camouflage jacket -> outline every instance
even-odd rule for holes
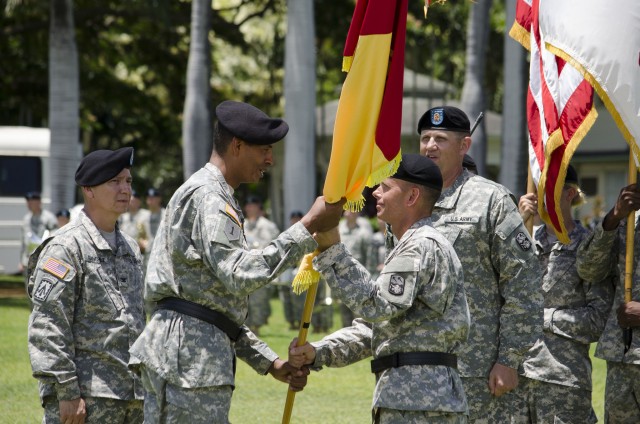
[[[543,321],[542,294],[539,285],[540,268],[534,253],[533,245],[510,193],[503,186],[464,170],[451,187],[444,190],[435,206],[432,216],[434,227],[445,235],[456,251],[464,269],[465,288],[472,321],[468,342],[462,349],[459,363],[461,375],[465,377],[488,377],[490,370],[496,362],[515,369],[519,367],[524,355],[541,335]]]
[[[143,329],[145,320],[142,295],[143,287],[140,251],[136,242],[117,230],[117,249],[115,253],[83,210],[78,217],[61,229],[42,249],[35,252],[30,261],[36,267],[29,272],[34,283],[32,294],[33,310],[30,317],[28,331],[28,344],[33,374],[39,381],[41,397],[55,394],[59,400],[70,400],[81,396],[101,397],[127,400],[143,398],[143,389],[138,377],[128,369],[129,350]]]
[[[240,338],[234,343],[218,328],[203,321],[171,311],[164,310],[154,313],[141,336],[132,348],[132,366],[142,362],[173,384],[183,387],[205,387],[234,384],[234,358],[236,354],[260,373],[265,373],[278,356],[243,325],[248,311],[248,294],[267,284],[285,270],[297,265],[303,255],[314,250],[317,244],[301,223],[294,225],[261,250],[248,250],[242,227],[244,218],[230,188],[219,169],[208,163],[204,168],[193,174],[172,196],[155,239],[145,280],[145,301],[154,302],[167,297],[176,297],[192,301],[222,313],[244,329]]]
[[[378,279],[373,281],[365,267],[355,260],[342,243],[333,246],[315,258],[315,266],[322,274],[335,294],[356,314],[362,317],[363,321],[357,320],[353,326],[344,328],[314,344],[317,350],[315,365],[338,367],[347,365],[370,356],[379,357],[398,352],[413,352],[424,351],[456,353],[467,338],[470,317],[462,283],[462,268],[454,250],[442,235],[435,231],[427,218],[417,222],[406,232],[388,256]],[[444,366],[421,365],[389,368],[378,375],[372,406],[402,410],[417,410],[466,413],[467,404],[457,370]]]
[[[589,235],[589,231],[576,220],[576,226],[569,235],[571,244],[565,245],[555,239],[549,241],[546,226],[541,226],[535,233],[537,255],[544,273],[541,283],[544,299],[544,328],[542,337],[527,354],[520,371],[526,377],[551,383],[579,388],[591,391],[591,362],[589,356],[590,343],[597,341],[604,327],[611,303],[612,292],[609,281],[590,282],[579,277],[577,272],[576,261],[577,250],[581,242]]]
[[[602,221],[596,226],[593,233],[587,237],[578,250],[577,261],[577,269],[581,278],[593,280],[603,280],[609,276],[615,285],[613,301],[609,315],[596,350],[596,356],[607,361],[640,364],[640,328],[633,329],[632,343],[630,349],[625,353],[622,328],[618,325],[617,310],[624,302],[624,277],[626,246],[626,220],[623,221],[616,230],[608,231],[603,230]],[[640,302],[640,270],[638,266],[640,255],[640,237],[636,226],[634,244],[632,300]]]

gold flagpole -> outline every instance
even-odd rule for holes
[[[531,166],[529,163],[528,167],[527,190],[527,194],[532,193],[536,193],[536,188],[532,177]],[[525,226],[531,236],[533,237],[534,216],[532,214],[532,216],[528,218],[525,222]]]
[[[309,288],[306,295],[298,337],[297,345],[301,346],[306,343],[308,331],[310,324],[319,282],[314,282]],[[282,421],[282,424],[289,424],[290,422],[296,392],[289,388],[287,395]]]
[[[632,211],[627,217],[626,240],[625,270],[624,289],[624,300],[626,304],[632,300],[633,270],[634,246],[635,224],[635,213]],[[629,184],[636,184],[637,180],[637,169],[632,150],[629,154],[628,178]],[[625,353],[629,348],[631,343],[632,331],[630,328],[625,328],[623,332],[625,347]]]

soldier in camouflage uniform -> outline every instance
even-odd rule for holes
[[[33,284],[32,294],[33,310],[29,320],[28,344],[33,374],[39,381],[40,394],[45,413],[43,423],[83,422],[104,424],[143,423],[143,389],[140,379],[128,369],[129,350],[144,327],[143,298],[143,283],[140,251],[135,240],[120,231],[116,223],[119,216],[127,210],[131,193],[132,148],[123,148],[115,151],[99,150],[88,154],[81,162],[75,176],[76,182],[82,189],[85,205],[79,215],[61,229],[31,256],[29,266],[30,279]]]
[[[225,101],[216,107],[218,122],[215,129],[214,149],[208,163],[188,179],[172,196],[154,243],[145,280],[145,299],[159,305],[131,350],[131,367],[140,368],[145,389],[145,423],[227,423],[234,380],[236,354],[261,374],[269,372],[277,379],[291,383],[294,389],[300,390],[306,382],[305,374],[285,363],[244,325],[248,309],[247,295],[268,283],[317,247],[311,233],[336,226],[339,220],[342,204],[328,205],[320,197],[303,218],[261,250],[250,250],[243,232],[244,220],[241,209],[233,195],[235,189],[243,182],[257,182],[271,165],[273,144],[286,136],[289,127],[283,120],[271,118],[253,106],[241,102]]]
[[[265,247],[279,235],[279,230],[276,224],[265,217],[264,214],[262,200],[257,196],[252,195],[247,198],[245,205],[245,212],[244,231],[247,242],[250,249],[261,249]],[[256,290],[249,295],[249,311],[245,324],[258,336],[260,326],[266,325],[271,314],[270,300],[272,291],[272,285],[267,285]]]
[[[597,422],[591,403],[592,392],[591,365],[589,354],[590,343],[597,341],[604,327],[609,310],[612,293],[610,281],[591,282],[578,277],[576,262],[577,248],[590,232],[577,221],[572,220],[571,207],[584,203],[584,196],[578,186],[578,177],[573,167],[569,165],[560,201],[562,216],[571,242],[567,245],[560,243],[551,227],[543,225],[535,231],[536,250],[541,266],[545,271],[540,281],[544,298],[544,324],[543,335],[527,354],[520,368],[522,403],[516,415],[518,423],[567,423],[584,424]],[[537,195],[532,193],[521,197],[519,207],[523,220],[537,215]]]
[[[600,223],[595,226],[594,231],[582,244],[578,250],[577,263],[578,272],[581,278],[593,280],[604,279],[610,272],[616,281],[613,304],[603,332],[598,343],[595,356],[607,361],[607,375],[605,395],[605,423],[622,424],[640,423],[640,282],[638,265],[640,258],[640,239],[637,220],[635,228],[631,302],[624,303],[624,283],[626,244],[626,217],[640,208],[640,191],[634,183],[622,189],[616,203]],[[631,329],[631,339],[627,345],[622,329]]]
[[[404,154],[396,175],[382,182],[373,194],[377,201],[378,216],[390,224],[401,240],[388,255],[378,280],[372,280],[364,265],[359,263],[340,241],[339,231],[317,234],[320,253],[314,260],[315,268],[321,272],[336,295],[363,318],[317,342],[295,347],[295,339],[290,349],[290,362],[295,365],[312,364],[316,368],[323,366],[342,367],[373,355],[372,368],[377,380],[373,398],[373,420],[377,423],[467,423],[467,405],[461,381],[456,368],[457,360],[455,354],[467,338],[470,322],[469,312],[464,292],[462,267],[450,242],[431,226],[430,213],[443,185],[439,168],[428,157]]]
[[[370,223],[364,218],[360,217],[358,213],[349,211],[345,211],[339,225],[339,230],[342,243],[358,263],[368,265],[367,256],[368,255],[372,237],[372,231]],[[353,312],[343,303],[340,303],[340,311],[342,326],[346,327],[350,326],[355,316]]]
[[[469,339],[460,352],[460,370],[469,404],[469,420],[473,423],[507,423],[515,396],[510,393],[518,384],[518,370],[524,355],[540,336],[543,322],[542,295],[538,282],[540,271],[532,243],[511,194],[505,187],[463,169],[463,159],[471,144],[470,122],[462,110],[447,106],[429,109],[421,118],[417,127],[420,138],[420,153],[432,159],[441,169],[444,182],[442,195],[436,204],[432,216],[433,224],[453,245],[465,270],[465,285],[472,321]]]

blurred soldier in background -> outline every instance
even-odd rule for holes
[[[250,249],[262,249],[278,236],[280,232],[276,224],[265,217],[263,207],[262,198],[252,195],[247,197],[244,209],[245,213],[244,230],[245,228],[245,236]],[[259,335],[259,330],[261,326],[266,325],[271,314],[270,299],[273,292],[271,284],[260,288],[249,295],[249,311],[246,324],[256,335]]]
[[[121,231],[138,241],[140,240],[140,232],[142,229],[143,222],[148,221],[150,213],[149,210],[142,208],[142,200],[136,191],[132,189],[132,195],[128,211],[120,217],[119,222]]]
[[[149,214],[145,213],[141,216],[138,228],[138,242],[144,255],[145,263],[145,270],[147,265],[154,240],[165,210],[162,206],[162,195],[158,189],[154,188],[149,188],[147,191],[146,203],[147,203]]]
[[[49,211],[42,208],[41,197],[40,192],[32,191],[25,194],[28,211],[23,218],[21,233],[21,248],[19,269],[25,276],[25,289],[28,284],[26,273],[29,256],[50,234],[50,232],[58,227],[55,215]]]
[[[343,214],[343,218],[340,222],[338,227],[342,242],[355,259],[362,264],[368,264],[367,257],[370,249],[371,239],[373,234],[371,225],[366,218],[359,216],[358,212],[353,212],[346,210]],[[343,327],[350,326],[355,317],[352,311],[342,302],[340,304],[340,314]]]

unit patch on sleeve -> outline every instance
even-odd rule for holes
[[[390,277],[388,290],[390,294],[396,296],[400,296],[404,294],[405,281],[401,275],[395,274]]]
[[[48,297],[52,290],[58,282],[50,277],[43,277],[37,286],[34,292],[33,296],[35,300],[42,302],[46,301]]]
[[[235,221],[231,219],[227,219],[225,226],[224,232],[226,236],[229,241],[234,241],[239,239],[241,235],[241,232],[240,227]]]
[[[47,271],[60,279],[62,279],[66,276],[70,269],[70,267],[59,261],[53,258],[49,258],[43,266],[43,270]]]
[[[532,245],[531,241],[529,239],[523,232],[519,232],[515,237],[516,241],[522,249],[522,250],[526,251],[530,249]]]

